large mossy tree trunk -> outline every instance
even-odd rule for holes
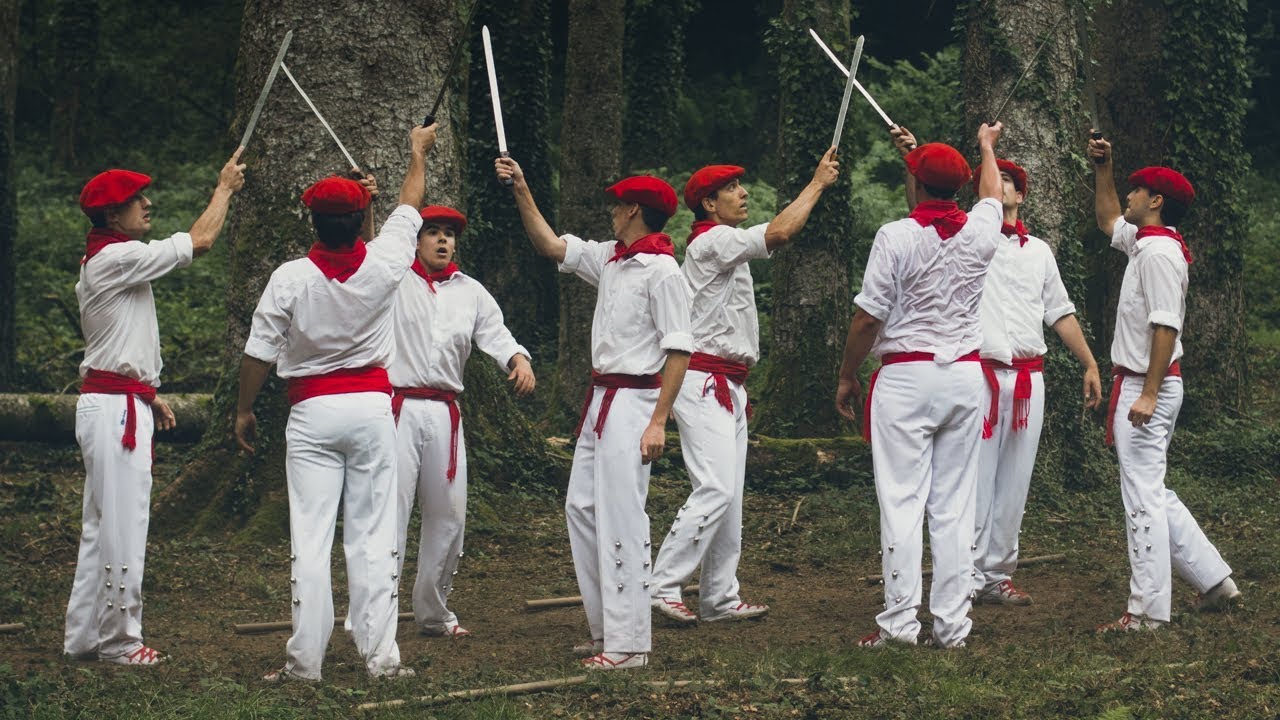
[[[18,46],[19,0],[0,0],[0,391],[12,388],[16,380],[16,307],[17,301],[15,256],[17,225],[17,203],[14,155],[14,135],[15,103],[18,74]]]
[[[978,154],[972,130],[989,121],[1033,59],[1034,63],[998,119],[1007,126],[996,153],[1026,168],[1029,178],[1027,199],[1019,214],[1031,233],[1049,242],[1087,338],[1091,336],[1085,289],[1089,269],[1083,243],[1093,226],[1091,176],[1083,157],[1083,142],[1091,120],[1082,95],[1089,43],[1076,34],[1088,29],[1087,7],[1079,0],[984,0],[967,6],[963,73],[966,146],[972,157]],[[1046,420],[1041,460],[1069,485],[1092,485],[1099,475],[1096,463],[1102,446],[1101,427],[1081,414],[1081,367],[1050,329],[1045,329],[1049,350],[1046,360]]]
[[[273,377],[257,400],[258,450],[251,458],[235,451],[231,430],[238,385],[238,369],[254,309],[269,275],[284,261],[302,256],[315,238],[300,198],[302,191],[318,178],[347,168],[342,155],[283,76],[278,78],[244,159],[248,164],[246,187],[235,200],[228,236],[232,281],[227,293],[227,336],[222,350],[224,371],[216,390],[209,428],[195,458],[159,496],[153,523],[203,531],[245,524],[248,538],[278,538],[287,534],[287,506],[284,490],[284,432],[289,410],[282,382]],[[286,29],[296,30],[286,63],[355,158],[379,177],[382,196],[374,204],[379,222],[393,207],[408,160],[408,129],[421,121],[457,38],[438,21],[459,13],[455,0],[432,0],[423,7],[391,6],[377,13],[353,14],[346,3],[308,0],[254,0],[245,4],[237,71],[235,138],[244,126]],[[513,406],[494,369],[477,368],[469,374],[463,405],[472,442],[482,446],[492,434],[505,440],[530,431],[527,422]],[[462,198],[462,129],[466,127],[466,102],[457,98],[441,109],[441,136],[428,157],[427,202],[455,205]],[[476,476],[503,470],[482,460],[471,465]],[[468,395],[495,393],[488,405]],[[535,467],[546,458],[543,452],[526,461]]]
[[[623,101],[622,49],[624,38],[624,0],[570,0],[561,145],[559,230],[602,242],[613,239],[608,198],[602,190],[620,177]],[[573,426],[588,384],[591,367],[590,335],[597,290],[576,277],[562,276],[560,284],[558,375],[552,419],[558,426]]]
[[[50,145],[54,161],[64,169],[71,169],[76,161],[78,126],[81,116],[81,93],[92,88],[95,64],[98,54],[101,11],[97,0],[59,0],[54,16],[54,74],[58,79],[52,99],[50,122]]]
[[[672,167],[673,158],[684,142],[679,125],[679,104],[683,95],[686,27],[695,6],[690,0],[626,0],[625,50],[623,60],[627,102],[627,111],[623,121],[623,165],[629,171],[652,170],[665,167],[677,172],[684,169]]]
[[[553,180],[550,136],[551,118],[551,0],[512,0],[488,14],[480,14],[468,37],[473,44],[470,63],[467,183],[469,228],[459,247],[460,266],[483,282],[502,307],[506,323],[518,340],[535,354],[534,367],[549,372],[553,366],[545,361],[554,356],[559,308],[557,272],[553,262],[538,255],[527,238],[509,189],[495,182],[492,160],[497,155],[496,134],[484,58],[477,40],[479,22],[487,23],[492,34],[509,151],[520,164],[540,209],[554,226]]]
[[[1125,178],[1134,170],[1147,165],[1168,165],[1184,173],[1196,188],[1197,198],[1179,229],[1193,252],[1183,340],[1185,354],[1182,364],[1188,394],[1182,417],[1189,420],[1208,419],[1243,408],[1247,368],[1247,337],[1244,326],[1243,293],[1243,250],[1248,220],[1243,188],[1251,164],[1242,142],[1249,87],[1244,2],[1204,2],[1200,0],[1119,0],[1096,9],[1099,92],[1103,98],[1103,126],[1115,148],[1116,181],[1123,198],[1128,188]],[[1123,257],[1100,266],[1108,280],[1094,279],[1095,292],[1105,293],[1109,343]],[[1159,68],[1159,72],[1141,72],[1138,68]]]
[[[851,431],[834,411],[836,377],[853,308],[851,287],[855,240],[855,225],[848,168],[837,183],[825,192],[801,233],[787,246],[775,252],[772,262],[773,303],[772,342],[764,393],[757,411],[759,432],[780,437],[833,436]],[[814,48],[807,29],[822,28],[822,34],[838,55],[849,57],[853,48],[849,32],[851,18],[849,1],[785,0],[780,18],[775,20],[768,37],[769,52],[778,71],[780,89],[778,206],[788,204],[811,179],[816,165],[830,145],[845,79],[831,68],[829,60]],[[850,111],[847,124],[866,119]]]

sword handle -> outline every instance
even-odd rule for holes
[[[1090,138],[1093,140],[1102,140],[1104,136],[1102,132],[1095,131],[1090,134]],[[1105,159],[1100,157],[1094,159],[1094,163],[1098,165],[1104,165]]]
[[[422,127],[427,127],[436,122],[435,114],[430,114],[425,115],[422,123]]]
[[[513,186],[513,178],[506,178],[499,181],[504,187],[509,187]],[[499,153],[500,157],[507,158],[509,157],[509,152],[505,151],[502,151]]]

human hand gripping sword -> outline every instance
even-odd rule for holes
[[[451,59],[442,80],[441,86],[429,112],[425,117],[422,124],[426,127],[436,122],[436,114],[441,104],[443,97],[460,58],[461,52],[467,45],[467,35],[480,0],[474,0],[462,28]]]
[[[500,98],[498,88],[490,34],[487,26],[482,26],[482,39],[495,122],[500,157],[509,157]],[[510,178],[506,178],[501,181],[504,186],[512,186],[514,181]]]
[[[852,59],[850,63],[847,82],[844,91],[831,147],[838,149],[844,127],[853,86],[856,82],[855,78],[857,69],[860,63],[865,37],[860,35],[857,39]]]
[[[245,148],[256,127],[259,118],[287,51],[292,39],[293,31],[289,30],[286,34],[267,76],[265,83],[253,108],[239,144],[241,151]]]

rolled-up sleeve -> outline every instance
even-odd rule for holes
[[[584,240],[571,234],[566,234],[560,237],[566,242],[565,260],[557,265],[560,272],[574,274],[594,286],[598,286],[605,262],[612,253],[613,244]]]
[[[283,283],[277,270],[270,279],[253,314],[250,332],[244,351],[246,355],[268,363],[275,363],[285,348],[287,341],[287,336],[292,320],[292,310],[291,303],[284,295]]]
[[[882,230],[877,235],[868,258],[863,278],[862,287],[854,301],[858,307],[882,322],[886,320],[896,303],[897,293],[895,279],[893,255],[888,248],[889,238]]]
[[[1045,280],[1042,291],[1042,300],[1044,308],[1044,323],[1051,327],[1059,320],[1067,315],[1076,314],[1076,308],[1070,299],[1062,279],[1054,256],[1046,251],[1045,258]]]
[[[1152,252],[1143,252],[1137,257],[1139,279],[1141,284],[1148,314],[1147,319],[1149,324],[1170,327],[1180,332],[1182,328],[1184,304],[1182,275],[1186,272],[1186,266],[1182,259]]]
[[[686,255],[693,255],[712,264],[718,272],[726,272],[747,261],[768,258],[771,254],[765,242],[765,234],[768,224],[761,224],[745,229],[741,229],[722,226],[708,232],[702,237],[695,240],[686,251]]]
[[[677,268],[658,279],[649,294],[650,311],[659,336],[659,344],[662,350],[693,353],[693,338],[691,330],[689,288],[685,280]]]

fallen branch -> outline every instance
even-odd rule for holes
[[[482,688],[470,689],[406,699],[364,703],[356,706],[356,711],[382,710],[403,707],[410,704],[431,706],[495,696],[508,696],[529,694],[566,687],[585,684],[588,678],[587,674],[556,679]],[[712,687],[723,685],[724,681],[711,679],[701,680],[670,680],[644,681],[635,684],[657,691],[680,689],[693,686]],[[809,678],[783,678],[776,681],[783,684],[796,685],[808,683]],[[855,682],[857,677],[839,677],[834,680],[842,683]]]
[[[558,597],[539,599],[526,599],[524,602],[525,609],[529,611],[562,607],[570,607],[577,606],[582,604],[582,596],[565,596],[563,597]],[[693,594],[697,594],[701,588],[698,584],[692,584],[684,588],[684,592]]]
[[[233,625],[234,634],[259,634],[291,630],[292,626],[291,620],[281,622],[243,623]],[[398,622],[412,621],[414,617],[413,612],[403,612],[398,615]],[[334,625],[336,626],[345,624],[346,618],[335,618]]]
[[[22,623],[14,623],[10,624],[0,624],[0,634],[15,634],[20,633],[26,630],[26,626]]]
[[[0,394],[0,441],[47,442],[74,443],[76,410],[78,394],[29,393],[25,394]],[[155,433],[155,440],[162,442],[194,442],[200,440],[208,423],[209,394],[170,394],[162,392],[161,396],[172,409],[177,419],[177,427],[172,430]]]
[[[1067,557],[1066,554],[1052,554],[1048,555],[1020,558],[1017,565],[1018,568],[1022,568],[1042,564],[1046,564],[1061,561]],[[866,585],[878,585],[883,583],[883,576],[878,574],[860,577],[859,581]],[[926,568],[923,572],[923,577],[928,578],[932,576],[932,569]]]

